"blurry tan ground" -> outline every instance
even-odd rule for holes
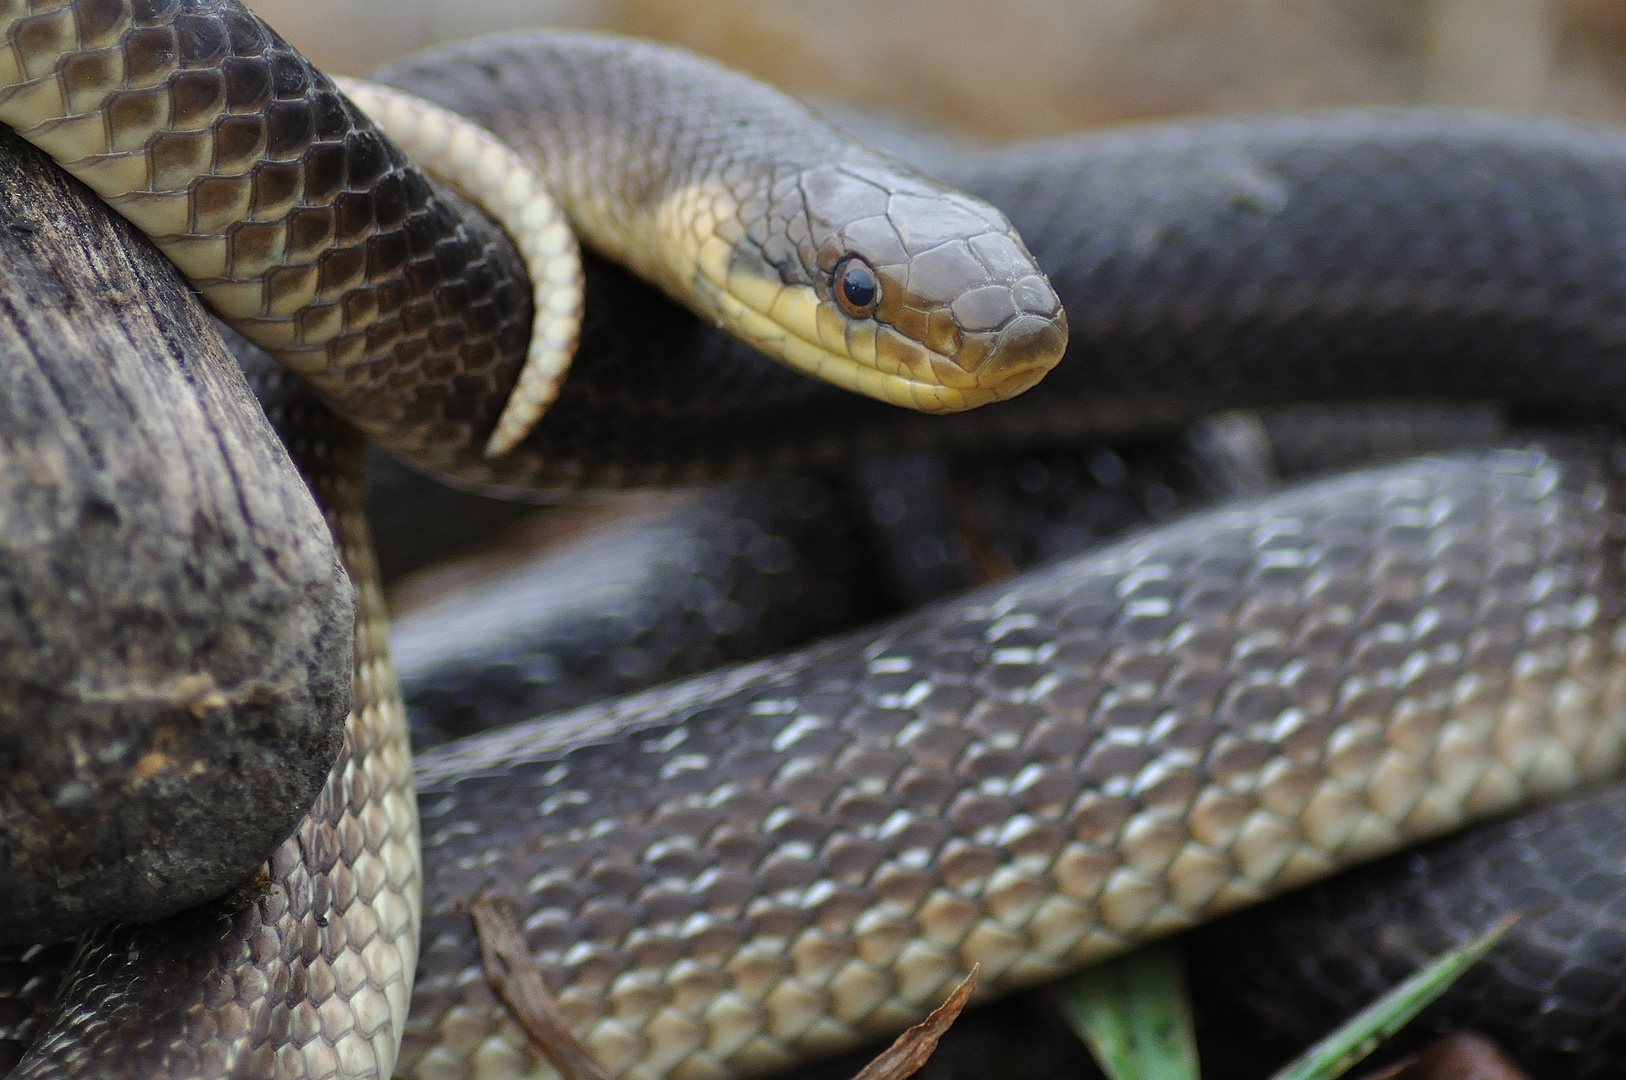
[[[1560,114],[1607,123],[1626,123],[1626,0],[325,0],[250,0],[254,7],[322,67],[352,74],[424,45],[508,28],[541,25],[592,26],[665,38],[731,62],[791,90],[884,105],[946,119],[993,135],[1048,132],[1133,118],[1196,112],[1341,105],[1438,103]]]

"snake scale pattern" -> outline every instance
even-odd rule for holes
[[[301,830],[271,857],[265,882],[227,918],[98,931],[17,1075],[548,1076],[480,975],[465,904],[480,895],[510,899],[573,1024],[606,1067],[641,1080],[757,1074],[915,1020],[974,962],[993,991],[1025,985],[1466,822],[1618,772],[1626,746],[1616,465],[1607,446],[1581,440],[1449,456],[1357,474],[1199,517],[858,636],[441,750],[419,764],[418,810],[359,505],[359,450],[336,420],[271,388],[360,588],[354,703],[338,768]],[[597,439],[572,405],[627,393],[570,389],[510,457],[488,461],[479,450],[519,372],[530,315],[519,258],[494,227],[412,169],[344,98],[251,15],[225,0],[9,0],[0,6],[0,117],[67,164],[157,241],[232,325],[300,370],[348,421],[423,465],[491,486],[554,486],[650,473],[549,450],[553,436],[626,450],[626,427]],[[871,151],[849,148],[779,98],[759,100],[737,127],[786,133],[837,162],[737,160],[705,124],[661,130],[695,153],[684,168],[615,174],[628,218],[595,221],[587,155],[555,147],[590,243],[630,261],[682,304],[838,384],[933,412],[1015,395],[1055,364],[1068,335],[1056,295],[1003,214]],[[1550,383],[1534,405],[1611,415],[1589,373],[1618,355],[1610,324],[1587,317],[1614,289],[1616,251],[1556,226],[1557,284],[1525,281],[1525,262],[1487,286],[1466,255],[1420,258],[1395,285],[1370,288],[1336,245],[1370,223],[1355,213],[1330,242],[1273,265],[1301,288],[1193,295],[1183,323],[1152,313],[1076,320],[1089,356],[1170,326],[1188,335],[1226,317],[1260,331],[1201,384],[1166,377],[1228,344],[1151,348],[1152,362],[1108,378],[1072,429],[1156,425],[1243,399],[1256,368],[1280,398],[1326,389],[1505,394]],[[1174,133],[1160,145],[1211,166],[1140,194],[1176,228],[1107,221],[1080,277],[1154,268],[1172,235],[1190,273],[1210,240],[1270,265],[1299,205],[1329,205],[1318,162],[1516,144],[1506,172],[1598,187],[1619,148],[1557,129],[1520,130],[1363,118],[1333,122],[1303,157],[1288,121],[1207,158],[1213,128]],[[409,65],[413,89],[495,86],[494,127],[514,121],[512,71],[455,52]],[[668,97],[683,60],[661,50],[586,37],[582,75],[554,95],[567,101],[627,59]],[[1032,438],[1054,429],[1093,367],[1063,365],[1058,392],[986,430]],[[1320,313],[1323,336],[1368,313],[1379,362],[1358,369],[1296,337]],[[1467,321],[1448,346],[1492,350],[1476,382],[1440,359],[1408,368],[1403,346]],[[884,426],[922,432],[869,404],[835,409],[832,439]],[[700,439],[677,475],[734,467],[743,453],[723,440]],[[778,373],[779,405],[818,412],[831,392]],[[685,336],[649,353],[645,368],[689,347],[715,372],[731,348]],[[720,421],[690,386],[664,439]],[[1527,362],[1530,341],[1565,342],[1568,380]],[[416,812],[423,816],[423,937],[418,939]],[[1401,196],[1456,196],[1423,172]],[[145,978],[154,956],[183,975],[174,986]],[[659,384],[631,431],[662,409]],[[1097,156],[1107,174],[1139,150]],[[1198,211],[1224,227],[1179,229]],[[721,85],[755,86],[702,64]],[[613,128],[615,109],[583,111]]]
[[[993,986],[1021,986],[1538,794],[1612,774],[1620,762],[1622,722],[1608,458],[1569,459],[1534,450],[1411,464],[1321,483],[1253,507],[1216,511],[1066,565],[1053,575],[993,588],[899,624],[797,655],[436,751],[419,768],[427,863],[425,950],[403,1062],[419,1076],[535,1075],[542,1067],[483,984],[459,904],[474,895],[510,897],[569,1014],[608,1068],[644,1075],[756,1073],[917,1019],[975,961]],[[455,854],[462,836],[489,833],[503,821],[525,862]]]

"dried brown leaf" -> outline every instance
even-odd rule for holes
[[[1475,1033],[1457,1032],[1440,1037],[1426,1047],[1418,1054],[1395,1067],[1377,1074],[1368,1080],[1383,1080],[1391,1076],[1396,1080],[1529,1080],[1528,1074],[1521,1069],[1491,1040]]]
[[[1359,1080],[1400,1080],[1408,1075],[1408,1071],[1417,1061],[1416,1055],[1411,1055],[1377,1071],[1363,1075]]]
[[[904,1080],[924,1065],[934,1051],[939,1040],[960,1015],[976,985],[980,965],[973,965],[969,973],[942,1005],[919,1024],[907,1030],[886,1050],[879,1055],[856,1076],[853,1080]]]

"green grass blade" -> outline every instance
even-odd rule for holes
[[[1358,1063],[1448,989],[1466,971],[1480,960],[1518,918],[1517,914],[1507,916],[1482,935],[1442,955],[1370,1005],[1277,1074],[1272,1080],[1333,1080]]]
[[[1061,985],[1062,1003],[1075,1031],[1084,1039],[1109,1080],[1198,1080],[1199,1074],[1190,1005],[1186,990],[1182,955],[1177,945],[1166,943],[1145,948],[1087,970]]]

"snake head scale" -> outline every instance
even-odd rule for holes
[[[838,161],[817,164],[774,179],[764,199],[725,202],[732,215],[714,214],[714,232],[700,242],[696,294],[717,311],[718,322],[771,355],[811,375],[893,404],[925,412],[955,412],[1011,397],[1032,387],[1061,359],[1067,340],[1066,321],[1056,294],[1004,215],[987,204],[947,188],[879,155],[854,147]]]

